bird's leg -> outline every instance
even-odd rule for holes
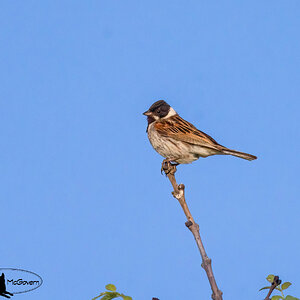
[[[172,159],[164,159],[162,163],[161,172],[162,175],[163,171],[166,175],[171,174],[175,174],[176,170],[176,166],[177,166],[180,164],[176,162]]]

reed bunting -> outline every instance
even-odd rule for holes
[[[256,159],[257,157],[253,155],[229,149],[219,144],[211,137],[198,129],[190,123],[181,118],[172,107],[163,100],[156,101],[146,112],[142,113],[147,116],[148,121],[147,132],[149,140],[155,150],[161,155],[165,157],[165,161],[174,162],[177,164],[185,164],[193,162],[201,157],[205,157],[213,155],[231,155],[245,159],[250,161]]]

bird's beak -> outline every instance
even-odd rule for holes
[[[148,116],[150,116],[152,113],[149,111],[147,111],[143,113],[143,115]]]

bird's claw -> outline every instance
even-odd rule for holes
[[[164,172],[166,176],[170,174],[174,174],[176,171],[176,167],[178,164],[179,163],[172,164],[171,161],[172,160],[164,159],[162,163],[161,172],[162,175],[163,173]]]

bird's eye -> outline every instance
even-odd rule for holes
[[[157,111],[158,115],[160,113],[160,109],[158,109]]]

